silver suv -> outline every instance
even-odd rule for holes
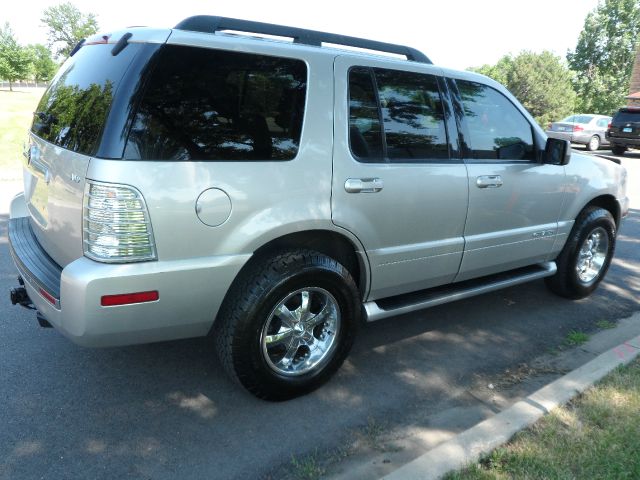
[[[626,171],[616,162],[570,152],[566,140],[548,139],[529,114],[503,86],[481,75],[435,67],[425,55],[411,48],[320,32],[202,15],[184,20],[172,30],[135,28],[89,39],[79,46],[52,81],[35,114],[24,162],[24,192],[12,200],[8,239],[21,284],[11,291],[12,302],[36,309],[41,325],[53,326],[79,345],[112,346],[210,335],[229,375],[258,397],[277,401],[306,393],[326,381],[347,356],[361,321],[374,321],[543,277],[553,292],[572,299],[588,296],[604,277],[613,255],[617,230],[629,207],[625,193]],[[356,47],[361,51],[326,47],[323,43]],[[269,40],[229,31],[270,35]],[[293,42],[274,40],[273,36],[293,38]],[[395,58],[362,50],[396,54]]]

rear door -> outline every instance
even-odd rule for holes
[[[546,261],[558,232],[558,220],[564,198],[565,172],[563,166],[540,164],[536,158],[540,140],[535,139],[531,123],[507,96],[493,88],[476,82],[456,80],[456,98],[460,103],[462,130],[464,137],[464,157],[469,173],[469,210],[464,233],[466,247],[457,281],[478,277]]]
[[[457,139],[454,120],[440,85],[440,71],[434,67],[422,67],[408,63],[404,70],[389,69],[387,62],[351,58],[344,56],[335,60],[335,107],[332,202],[332,218],[334,223],[349,230],[360,239],[370,260],[372,275],[369,299],[381,298],[451,282],[458,271],[464,245],[463,232],[467,209],[468,193],[466,168],[457,155]]]

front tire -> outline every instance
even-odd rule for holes
[[[588,151],[597,151],[599,148],[601,143],[600,138],[598,135],[593,135],[595,136],[592,136],[589,142],[586,146]]]
[[[577,299],[587,297],[595,290],[606,274],[615,250],[616,234],[616,225],[611,213],[604,209],[597,207],[590,207],[582,211],[577,219],[566,243],[556,261],[558,270],[554,276],[545,279],[547,287],[553,292],[566,298]]]
[[[258,262],[247,270],[231,289],[222,307],[214,328],[218,354],[228,374],[254,395],[265,400],[281,401],[305,394],[325,383],[344,361],[353,343],[360,320],[360,301],[357,287],[348,270],[334,259],[311,250],[294,250],[281,253]]]

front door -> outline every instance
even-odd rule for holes
[[[440,70],[434,67],[408,62],[402,70],[388,69],[388,63],[343,56],[337,58],[335,64],[335,109],[332,199],[332,219],[335,224],[349,230],[358,237],[364,246],[371,265],[371,287],[368,299],[373,300],[451,282],[458,272],[464,246],[463,234],[468,202],[467,172],[464,164],[454,153],[457,147],[450,144],[449,137],[457,139],[452,116],[439,87]]]
[[[565,175],[563,166],[542,164],[537,161],[537,150],[542,139],[535,140],[531,123],[507,97],[496,89],[479,83],[457,80],[457,100],[461,102],[462,122],[465,148],[464,155],[469,174],[469,210],[464,233],[466,248],[456,282],[547,261],[558,232],[558,217],[561,211],[564,194]]]

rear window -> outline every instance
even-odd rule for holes
[[[618,111],[615,116],[613,121],[617,123],[621,123],[640,122],[640,110],[634,110],[630,111],[628,110]]]
[[[72,57],[66,61],[43,96],[35,113],[31,131],[37,136],[60,147],[82,154],[94,155],[97,150],[107,116],[111,106],[114,94],[125,72],[141,47],[137,44],[131,44],[114,57],[111,53],[113,45],[102,44],[83,47]]]
[[[585,115],[575,115],[573,116],[568,117],[562,121],[564,122],[571,123],[586,124],[590,123],[594,117],[593,116]]]
[[[159,160],[200,160],[223,161],[254,160],[291,160],[296,156],[300,140],[304,111],[307,80],[307,65],[301,60],[209,49],[167,45],[162,50],[132,124],[124,154],[124,159]]]

